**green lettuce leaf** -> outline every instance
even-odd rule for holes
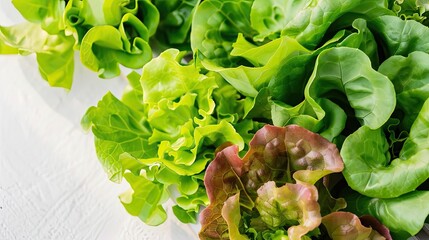
[[[279,35],[292,37],[308,49],[314,49],[318,46],[324,35],[332,23],[346,13],[358,14],[372,18],[378,10],[379,14],[387,14],[386,7],[386,1],[381,1],[367,0],[358,2],[350,0],[346,1],[315,1],[311,2],[303,1],[294,1],[286,4],[280,0],[273,0],[269,1],[272,5],[266,4],[266,1],[256,0],[252,7],[251,21],[252,25],[260,34],[256,36],[256,40],[262,40],[266,37],[275,37]],[[371,11],[376,8],[377,11]]]
[[[126,153],[135,158],[142,158],[152,156],[156,154],[156,149],[148,143],[148,139],[151,135],[151,129],[146,125],[140,124],[141,119],[143,118],[142,114],[128,107],[110,93],[107,93],[96,107],[92,107],[88,109],[81,122],[83,127],[88,130],[91,129],[95,137],[95,144],[97,155],[110,180],[117,182],[121,182],[126,168],[121,160],[120,156]]]
[[[214,157],[216,149],[224,144],[234,144],[243,149],[247,146],[243,143],[249,141],[255,128],[260,125],[244,118],[246,104],[236,90],[229,85],[217,74],[209,73],[205,75],[200,73],[200,69],[195,64],[181,65],[184,54],[175,49],[171,49],[164,52],[145,66],[141,75],[134,72],[127,76],[130,84],[121,101],[109,93],[99,102],[98,106],[89,108],[82,120],[82,125],[87,129],[91,128],[94,134],[97,154],[111,180],[118,182],[129,172],[140,178],[145,178],[150,182],[162,186],[160,194],[175,198],[177,205],[172,208],[174,213],[182,222],[195,222],[201,206],[208,205],[208,200],[202,183],[205,167]],[[129,202],[129,208],[140,208],[138,204],[144,204],[144,199]],[[227,90],[229,95],[222,95]],[[159,221],[166,219],[162,216]]]
[[[290,226],[288,230],[288,237],[292,240],[297,239],[301,239],[301,237],[319,226],[321,222],[320,207],[317,201],[318,195],[316,187],[312,185],[303,183],[299,184],[295,184],[287,183],[281,187],[277,188],[274,181],[269,181],[257,190],[258,196],[256,199],[256,208],[259,212],[262,220],[269,226],[275,228],[280,227],[285,225]]]
[[[197,8],[200,3],[200,0],[156,0],[152,3],[159,9],[160,15],[160,22],[155,37],[153,38],[157,45],[161,45],[161,49],[169,47],[174,47],[176,48],[190,50],[190,33],[193,15]]]
[[[329,98],[335,102],[336,95],[330,93],[337,92],[346,96],[349,104],[354,110],[354,115],[362,124],[374,129],[381,127],[389,118],[393,111],[395,106],[395,94],[394,87],[387,77],[372,69],[370,60],[363,52],[358,49],[354,49],[345,47],[338,47],[323,51],[318,57],[313,74],[309,81],[305,90],[306,99],[311,105],[316,105],[315,99],[324,97]]]
[[[0,40],[0,54],[18,54],[19,52],[20,51],[16,48],[10,46],[4,42],[5,41]]]
[[[294,39],[287,37],[279,38],[264,45],[256,46],[246,41],[243,35],[239,34],[236,42],[232,46],[231,56],[242,57],[253,63],[256,67],[241,66],[234,68],[225,68],[217,66],[209,61],[202,61],[204,67],[209,70],[217,72],[223,76],[228,82],[244,95],[247,96],[255,97],[261,88],[267,86],[269,82],[276,74],[279,68],[283,62],[294,56],[309,53],[309,51],[303,47]]]
[[[427,13],[429,10],[429,2],[426,0],[394,0],[393,3],[392,9],[396,14],[398,16],[402,19],[406,19],[413,20],[420,22],[421,22],[427,26]]]
[[[64,32],[59,32],[58,34],[52,35],[45,31],[40,24],[27,22],[9,27],[0,27],[0,42],[4,42],[13,48],[18,49],[19,53],[24,54],[36,53],[39,70],[43,78],[52,86],[70,89],[72,84],[74,65],[74,52],[73,50],[74,38],[64,35]]]
[[[272,113],[273,123],[280,126],[291,124],[297,124],[313,131],[319,132],[330,140],[339,135],[344,128],[346,123],[346,115],[353,115],[361,124],[366,125],[373,129],[381,127],[390,117],[395,108],[395,92],[393,84],[387,77],[372,69],[370,60],[366,54],[358,49],[346,47],[337,47],[322,51],[317,58],[313,72],[308,82],[304,91],[305,100],[295,106],[291,106],[274,100],[272,107]]]
[[[429,206],[427,203],[429,199],[429,191],[414,191],[395,198],[373,198],[361,195],[356,192],[346,192],[344,195],[348,204],[347,210],[359,215],[363,215],[368,214],[374,216],[390,229],[392,235],[396,240],[395,235],[402,235],[405,231],[410,236],[417,234],[421,229],[429,213]]]
[[[56,34],[63,30],[64,30],[64,22],[62,17],[64,12],[65,6],[65,0],[50,1],[51,0],[12,0],[12,3],[15,7],[25,19],[32,23],[36,23],[41,25],[41,28],[50,34]]]
[[[111,78],[119,75],[120,71],[119,64],[131,68],[140,68],[152,58],[152,51],[148,43],[149,35],[148,30],[144,24],[134,15],[130,14],[125,14],[122,19],[119,30],[109,25],[97,26],[90,29],[83,38],[80,48],[80,58],[83,64],[91,70],[98,72],[100,78]]]
[[[230,56],[229,54],[232,49],[232,45],[236,40],[239,33],[243,33],[244,37],[251,37],[256,33],[252,28],[250,22],[250,10],[254,0],[241,0],[237,1],[225,0],[204,0],[198,7],[193,18],[191,30],[191,45],[193,52],[200,52],[206,57],[218,65],[227,67],[235,65],[236,58]]]
[[[143,176],[136,176],[131,173],[125,173],[124,175],[125,179],[129,182],[132,188],[128,191],[123,193],[119,197],[121,201],[128,213],[134,216],[138,216],[141,220],[147,224],[152,226],[156,226],[164,222],[167,216],[166,210],[161,205],[168,200],[168,196],[164,190],[163,191],[164,186],[163,185],[149,180]]]
[[[406,57],[396,55],[389,58],[380,65],[379,72],[387,76],[391,80],[395,87],[397,103],[397,108],[402,112],[401,121],[401,126],[403,130],[408,131],[417,117],[421,109],[423,104],[429,97],[429,54],[419,51],[411,53]]]
[[[429,53],[429,29],[420,23],[412,20],[403,20],[394,16],[381,16],[374,19],[368,23],[368,26],[371,30],[376,38],[380,41],[386,56],[387,57],[398,55],[406,56],[412,52],[417,51],[421,51]]]
[[[391,160],[388,151],[389,146],[387,142],[386,138],[381,129],[372,130],[364,126],[346,138],[341,151],[345,166],[343,173],[350,187],[355,190],[367,196],[374,197],[393,198],[412,191],[429,178],[429,159],[426,157],[429,152],[429,144],[426,143],[429,136],[428,123],[429,100],[427,100],[423,106],[416,120],[411,128],[409,135],[402,148],[397,159]]]

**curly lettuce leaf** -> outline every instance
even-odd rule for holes
[[[175,47],[181,49],[190,49],[190,32],[192,23],[192,19],[193,15],[201,1],[199,0],[179,0],[171,1],[161,0],[157,0],[152,3],[158,8],[160,12],[160,22],[154,39],[157,44],[162,46],[159,48]]]
[[[90,69],[98,73],[100,78],[111,78],[119,75],[120,71],[119,64],[131,68],[140,68],[152,58],[152,51],[148,43],[149,34],[145,25],[135,16],[131,14],[125,14],[122,19],[119,29],[108,25],[98,26],[91,28],[83,37],[80,49],[80,58],[83,64]]]
[[[317,201],[318,195],[316,187],[312,185],[303,183],[299,184],[295,184],[287,183],[281,187],[277,188],[274,181],[269,181],[257,190],[258,196],[256,199],[255,206],[261,215],[261,219],[269,226],[275,228],[283,226],[292,226],[288,228],[288,237],[292,240],[297,240],[299,239],[310,231],[318,227],[321,222],[320,207]]]
[[[87,130],[91,129],[95,137],[95,144],[97,155],[110,180],[117,182],[121,182],[124,173],[126,168],[121,160],[120,156],[126,153],[135,158],[141,158],[156,155],[156,150],[149,143],[147,138],[152,134],[149,127],[139,123],[143,117],[140,113],[128,107],[110,93],[107,93],[96,107],[89,108],[82,119],[82,126]]]
[[[0,42],[4,42],[13,48],[18,49],[19,53],[24,54],[36,53],[39,70],[43,78],[52,86],[70,89],[72,84],[74,65],[74,52],[73,50],[74,38],[64,35],[64,32],[59,32],[58,34],[52,35],[45,31],[40,24],[28,22],[8,27],[0,27]]]
[[[196,93],[198,89],[213,89],[217,86],[214,78],[210,78],[204,75],[200,74],[199,69],[192,65],[184,66],[179,63],[184,56],[184,52],[180,52],[176,49],[170,49],[163,52],[156,58],[144,66],[141,81],[142,88],[145,93],[143,97],[143,102],[151,104],[156,104],[162,99],[171,100],[175,100],[183,95],[188,94],[192,91]],[[209,112],[209,108],[204,110]],[[211,104],[207,103],[207,105],[213,105],[213,103]],[[165,91],[167,89],[170,91]]]
[[[343,158],[345,166],[343,174],[349,186],[353,189],[367,196],[373,197],[392,198],[396,197],[414,190],[429,178],[429,160],[427,157],[429,153],[429,144],[426,142],[429,137],[428,122],[429,100],[427,100],[423,106],[419,114],[410,131],[409,135],[402,148],[398,158],[391,160],[388,151],[389,146],[385,136],[381,129],[372,130],[365,126],[361,127],[355,132],[347,137],[341,150],[341,154]]]
[[[309,53],[309,51],[302,46],[294,39],[287,37],[280,38],[260,46],[253,45],[246,40],[242,34],[239,34],[237,40],[232,46],[231,56],[242,57],[253,63],[256,67],[241,66],[234,68],[224,68],[211,63],[211,60],[206,61],[202,60],[203,66],[209,70],[217,72],[222,75],[225,79],[227,81],[245,96],[255,97],[261,88],[267,86],[269,82],[276,74],[282,63],[292,57],[303,54]]]
[[[369,239],[374,240],[379,240],[386,239],[381,235],[377,231],[363,225],[360,220],[355,214],[348,212],[335,212],[330,214],[323,217],[322,220],[323,225],[325,226],[330,237],[334,240],[351,240],[349,239],[358,240],[365,240]]]
[[[211,73],[202,74],[196,65],[180,65],[183,54],[174,49],[170,49],[148,63],[141,75],[133,72],[128,76],[130,85],[123,97],[123,102],[108,93],[98,105],[89,109],[82,120],[83,127],[93,129],[97,153],[111,180],[119,182],[128,171],[162,186],[162,193],[175,198],[177,204],[173,209],[174,214],[183,222],[195,222],[200,207],[209,203],[202,184],[204,171],[207,165],[214,157],[216,148],[224,144],[235,144],[241,149],[245,148],[244,141],[248,142],[252,132],[260,125],[244,118],[245,103],[236,90],[226,83],[219,75]],[[136,207],[139,202],[145,201],[130,202],[130,207]],[[230,95],[221,95],[225,91]],[[167,68],[170,74],[165,73]]]
[[[427,18],[427,13],[429,10],[429,2],[426,0],[394,0],[393,3],[392,9],[396,14],[399,18],[410,20],[414,20],[420,22],[425,23]]]

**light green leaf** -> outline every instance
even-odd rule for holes
[[[272,228],[276,228],[284,226],[288,226],[288,235],[291,240],[297,240],[320,225],[322,219],[320,213],[320,207],[317,201],[318,196],[317,189],[312,185],[303,183],[299,184],[295,184],[287,183],[283,186],[277,188],[274,181],[267,182],[257,190],[258,195],[255,206],[261,215],[262,220]]]
[[[120,182],[126,169],[121,161],[120,156],[125,153],[129,154],[136,159],[152,157],[156,156],[156,151],[155,146],[151,146],[148,142],[148,138],[151,134],[150,129],[145,125],[140,123],[143,117],[140,113],[133,110],[121,102],[110,93],[107,93],[96,107],[90,107],[82,119],[82,126],[86,129],[91,128],[95,138],[95,144],[97,155],[101,162],[110,179],[115,182]]]
[[[234,48],[231,53],[232,56],[239,56],[245,58],[256,65],[256,67],[241,66],[234,68],[224,68],[213,64],[210,60],[202,62],[206,69],[217,72],[227,81],[245,96],[255,97],[260,89],[268,85],[269,81],[276,75],[282,63],[295,56],[308,53],[310,52],[293,39],[288,37],[283,37],[270,42],[264,45],[258,46],[253,46],[244,39],[243,35],[240,34],[233,46]]]
[[[74,59],[74,52],[73,50],[74,38],[64,35],[64,32],[60,32],[55,35],[50,35],[49,33],[42,29],[41,25],[27,22],[9,27],[0,27],[0,42],[4,42],[14,48],[18,49],[21,54],[36,53],[40,72],[42,76],[51,86],[62,87],[70,90],[73,81]]]
[[[125,173],[124,176],[130,184],[132,188],[128,191],[120,195],[119,197],[122,203],[130,215],[137,216],[145,223],[152,226],[156,226],[159,225],[165,221],[167,217],[167,214],[165,210],[161,205],[168,200],[168,196],[164,190],[164,185],[151,181],[147,179],[143,176],[136,176],[130,173]]]
[[[149,35],[146,26],[135,16],[131,14],[125,14],[118,29],[108,25],[98,26],[91,28],[82,39],[80,50],[80,58],[83,64],[90,69],[97,72],[101,78],[111,78],[119,75],[120,71],[119,64],[131,68],[140,68],[152,58],[152,52],[148,42]]]
[[[56,34],[64,29],[64,24],[62,16],[64,11],[65,5],[65,0],[54,0],[56,1],[48,0],[11,0],[16,9],[20,12],[22,16],[30,22],[40,24],[42,29],[43,29],[50,34]]]
[[[223,205],[221,212],[222,217],[224,218],[228,226],[228,234],[230,239],[244,240],[248,240],[249,239],[246,235],[242,234],[240,234],[239,229],[240,222],[241,218],[240,207],[240,194],[238,191],[238,193],[228,198]]]

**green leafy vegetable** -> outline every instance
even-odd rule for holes
[[[414,190],[429,178],[429,159],[427,158],[429,151],[427,141],[429,137],[428,125],[429,119],[429,101],[426,101],[419,115],[413,125],[400,153],[398,158],[391,161],[388,152],[388,143],[381,129],[372,130],[365,126],[362,127],[346,138],[341,151],[345,166],[343,173],[350,187],[363,194],[370,197],[391,198],[396,197]]]
[[[238,145],[243,150],[245,140],[250,139],[250,133],[258,124],[244,118],[246,101],[242,100],[237,92],[218,75],[203,75],[195,65],[184,65],[180,63],[184,54],[172,48],[146,64],[141,75],[134,73],[129,76],[132,87],[124,97],[125,104],[110,94],[106,95],[98,105],[89,109],[82,120],[82,125],[87,128],[91,128],[94,134],[97,153],[111,179],[118,182],[129,172],[154,184],[160,189],[158,199],[165,195],[169,197],[172,188],[180,192],[176,198],[177,206],[173,207],[175,215],[185,222],[194,222],[200,206],[207,204],[207,196],[202,188],[203,172],[207,164],[214,156],[214,152],[217,147],[227,142]],[[131,201],[127,207],[140,209],[139,204],[144,204],[145,200]],[[222,95],[222,91],[233,91],[230,96]],[[146,223],[153,224],[151,218],[142,218]],[[138,179],[127,177],[131,185]],[[158,223],[165,221],[166,216],[161,216]]]
[[[371,198],[355,193],[346,193],[345,198],[349,204],[347,210],[351,211],[359,215],[368,214],[374,216],[390,229],[394,236],[399,234],[403,238],[405,237],[401,233],[405,232],[409,235],[404,238],[407,238],[411,235],[415,235],[422,227],[429,213],[429,208],[427,201],[429,195],[429,191],[414,191],[396,198],[390,198],[386,199],[382,198]]]
[[[19,52],[23,54],[36,53],[39,66],[39,70],[43,78],[52,86],[56,86],[69,89],[71,86],[73,77],[74,63],[73,38],[65,35],[61,32],[55,35],[51,35],[42,28],[40,24],[30,23],[24,23],[9,27],[0,27],[0,41],[6,43],[10,46],[19,50]]]

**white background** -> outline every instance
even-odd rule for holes
[[[169,211],[169,221],[156,228],[146,226],[137,218],[128,215],[117,196],[128,187],[125,183],[119,185],[109,181],[97,159],[95,153],[92,134],[84,132],[80,125],[80,120],[87,108],[97,103],[108,90],[119,97],[126,83],[123,77],[109,80],[98,79],[95,73],[91,72],[80,65],[78,55],[76,59],[75,80],[71,91],[51,87],[40,77],[34,55],[26,56],[0,55],[0,239],[5,240],[21,239],[42,240],[50,239],[73,240],[98,239],[102,240],[131,239],[197,239],[190,227],[178,223]],[[0,0],[0,25],[5,26],[22,21],[19,14],[8,0]]]

